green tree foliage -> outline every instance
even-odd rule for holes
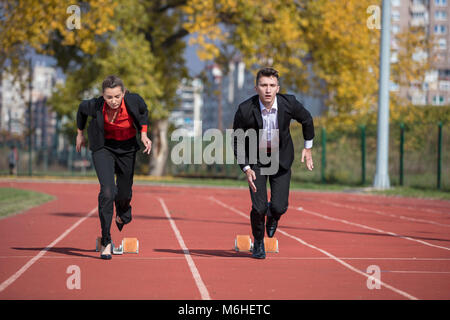
[[[110,21],[113,14],[115,5],[113,0],[92,0],[84,2],[79,5],[80,11],[80,25],[79,29],[74,30],[67,27],[67,20],[73,12],[67,9],[72,5],[74,1],[62,0],[9,0],[0,2],[0,18],[2,22],[0,26],[0,66],[3,70],[6,65],[17,68],[25,62],[25,55],[31,48],[42,54],[56,54],[49,46],[56,36],[63,46],[76,46],[83,52],[93,54],[97,49],[98,37],[114,28]]]

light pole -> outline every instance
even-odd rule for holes
[[[33,132],[32,127],[32,94],[33,84],[32,86],[33,78],[32,58],[30,56],[29,61],[29,91],[28,112],[28,141],[29,157],[29,161],[28,166],[29,176],[32,176],[32,136]]]
[[[218,88],[217,94],[218,96],[218,128],[221,132],[223,130],[222,123],[222,72],[220,68],[216,65],[214,65],[212,69],[212,74],[214,78],[215,84],[217,84]]]
[[[390,64],[390,30],[391,8],[391,0],[383,0],[382,5],[382,23],[380,49],[380,76],[379,83],[378,106],[377,139],[376,171],[374,181],[374,188],[379,189],[390,189],[390,183],[388,169],[389,139],[389,86]]]

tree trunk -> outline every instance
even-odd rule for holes
[[[164,175],[169,151],[167,133],[168,135],[168,119],[163,119],[157,121],[153,123],[151,131],[152,141],[152,150],[150,155],[149,166],[149,175],[158,176]]]

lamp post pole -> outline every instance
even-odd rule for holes
[[[390,183],[388,169],[389,141],[389,85],[390,63],[390,30],[391,8],[391,0],[383,0],[382,5],[382,25],[381,32],[380,55],[380,71],[378,103],[377,142],[376,171],[374,181],[374,188],[379,189],[390,189]]]

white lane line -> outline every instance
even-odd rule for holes
[[[415,222],[425,223],[446,227],[450,227],[450,225],[448,224],[444,224],[440,223],[430,220],[415,218],[408,217],[406,216],[387,213],[378,210],[374,210],[365,208],[357,207],[349,205],[340,204],[332,201],[326,200],[320,200],[318,201],[324,203],[343,208],[361,211],[365,212],[372,213],[384,216],[392,217]]]
[[[178,241],[180,246],[184,252],[184,256],[187,262],[196,284],[201,295],[202,300],[212,300],[207,289],[194,262],[188,249],[185,244],[180,232],[171,216],[167,207],[163,199],[158,197],[160,203],[166,216],[169,221],[172,228]]]
[[[94,214],[97,210],[97,208],[94,208],[85,216],[80,219],[67,229],[57,238],[45,248],[36,255],[31,259],[14,274],[2,283],[0,285],[0,292],[3,291],[15,281],[25,272],[36,262],[42,257],[44,256],[47,251],[48,251],[64,238],[72,231],[77,227],[85,220]]]
[[[450,250],[450,248],[433,244],[425,241],[405,236],[400,235],[393,232],[387,231],[380,229],[357,223],[352,222],[347,220],[336,218],[325,215],[309,210],[305,209],[301,207],[297,207],[296,210],[325,219],[342,223],[373,231],[383,234],[387,234],[391,236],[403,239],[420,243],[424,245],[437,248],[446,250]]]
[[[410,270],[412,271],[400,270],[396,271],[386,270],[381,270],[381,272],[392,273],[400,273],[417,274],[450,274],[450,271],[416,271]]]
[[[391,290],[404,297],[411,300],[418,300],[418,298],[409,294],[390,285],[378,279],[373,278],[372,276],[363,272],[335,256],[330,253],[311,244],[310,244],[303,240],[284,231],[277,227],[277,232],[278,232],[304,245],[320,252],[354,272],[359,274],[378,283],[388,289]],[[217,203],[223,207],[232,211],[248,219],[251,219],[248,215],[230,206],[211,196],[208,198]]]
[[[442,206],[437,206],[439,207],[434,207],[437,209],[424,208],[422,207],[418,210],[425,212],[433,213],[438,214],[443,214],[447,215],[450,214],[450,210],[446,207]],[[417,212],[418,208],[418,207],[409,206],[404,204],[405,203],[400,203],[386,204],[384,203],[380,205],[382,205],[386,207],[397,208],[405,209]],[[362,202],[358,200],[358,203],[363,203],[371,205],[375,205],[379,206],[380,204],[378,200],[378,202],[368,201],[367,200]],[[444,210],[448,210],[446,211],[437,211],[441,209]],[[350,201],[356,202],[352,199]]]
[[[376,260],[399,261],[450,261],[450,258],[422,258],[408,257],[404,258],[392,257],[338,257],[339,259],[344,260]],[[133,256],[124,256],[119,259],[124,260],[184,260],[184,257],[151,257],[139,256],[141,257]],[[266,259],[277,260],[333,260],[328,257],[279,257],[271,256]],[[91,257],[73,256],[75,257],[57,256],[43,256],[42,259],[70,260],[77,259],[91,259]],[[196,259],[221,260],[225,260],[236,259],[236,257],[221,257],[205,254],[207,255],[200,255],[196,256]],[[0,259],[18,259],[31,258],[34,256],[0,256]]]

